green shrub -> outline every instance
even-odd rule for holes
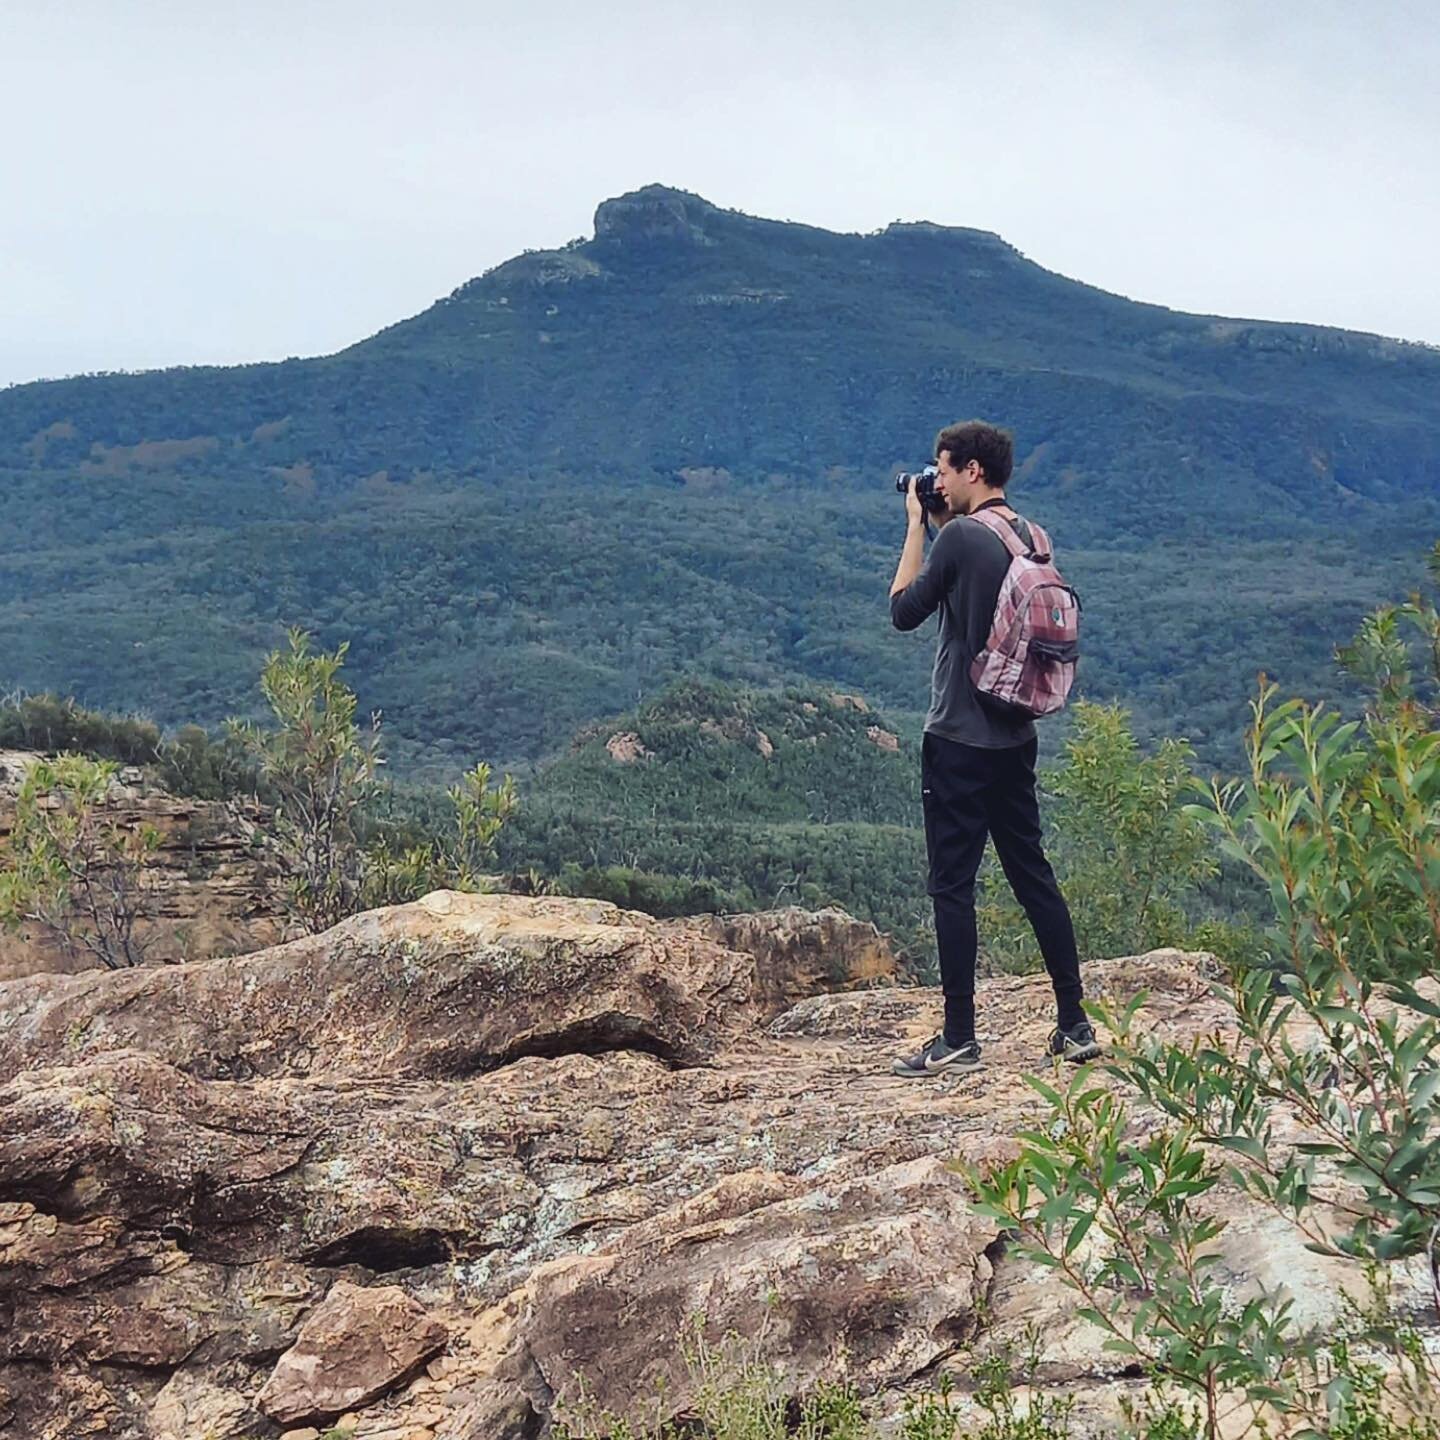
[[[115,715],[86,708],[72,698],[63,698],[52,693],[12,696],[0,703],[0,747],[37,751],[47,755],[73,753],[129,765],[143,766],[156,763],[162,744],[161,732],[155,724],[141,717]]]
[[[1422,673],[1399,634],[1396,608],[1370,618],[1342,657],[1375,684],[1366,720],[1345,722],[1322,706],[1278,699],[1263,682],[1247,739],[1248,776],[1213,789],[1210,804],[1190,812],[1265,883],[1275,911],[1261,965],[1235,964],[1217,989],[1230,1002],[1234,1032],[1178,1046],[1139,1027],[1140,997],[1122,1011],[1094,1007],[1117,1041],[1107,1071],[1164,1117],[1160,1129],[1132,1125],[1126,1102],[1083,1073],[1063,1088],[1036,1081],[1051,1115],[1025,1137],[1021,1158],[993,1175],[971,1175],[980,1203],[1079,1296],[1085,1314],[1109,1333],[1111,1346],[1137,1358],[1160,1386],[1194,1396],[1200,1433],[1214,1440],[1248,1407],[1251,1422],[1351,1440],[1433,1440],[1440,1435],[1440,1361],[1388,1307],[1388,1265],[1421,1255],[1433,1281],[1433,1318],[1440,1319],[1440,1006],[1431,987],[1440,951],[1440,733],[1429,697],[1440,691],[1440,614],[1417,596],[1404,612],[1424,641]],[[1370,1266],[1372,1298],[1333,1336],[1301,1335],[1278,1296],[1229,1303],[1211,1271],[1222,1221],[1201,1204],[1222,1178],[1289,1220],[1315,1251],[1361,1258]],[[1281,1109],[1300,1119],[1300,1135],[1275,1123]]]
[[[273,801],[275,797],[262,779],[252,751],[232,729],[212,737],[202,726],[186,725],[161,743],[153,769],[157,781],[171,794],[218,802],[251,794],[263,802]]]
[[[357,815],[376,787],[376,769],[380,763],[378,714],[364,732],[356,721],[356,695],[337,678],[349,646],[342,644],[334,654],[311,654],[309,635],[292,628],[287,652],[271,652],[261,674],[261,689],[278,723],[275,729],[263,729],[251,722],[231,721],[231,733],[243,745],[277,798],[269,838],[271,853],[284,880],[284,895],[292,918],[306,931],[319,932],[361,908],[365,875],[364,852],[357,837]]]
[[[120,826],[108,813],[109,792],[118,768],[116,762],[77,755],[65,755],[36,763],[27,774],[17,798],[13,828],[0,865],[0,922],[13,927],[29,922],[54,938],[72,958],[94,961],[112,969],[138,965],[144,962],[150,938],[142,926],[155,915],[155,894],[146,866],[160,845],[160,833],[151,825]]]
[[[357,698],[339,678],[349,646],[342,643],[333,654],[312,654],[309,635],[292,628],[287,652],[272,652],[261,674],[261,688],[278,724],[269,730],[247,722],[231,722],[230,733],[253,761],[261,788],[274,804],[265,841],[282,878],[290,916],[304,929],[315,933],[364,908],[406,902],[437,888],[478,889],[483,865],[493,859],[498,835],[516,807],[516,789],[510,776],[492,786],[490,766],[480,762],[447,791],[453,823],[439,836],[410,820],[393,826],[373,814],[385,792],[377,776],[382,760],[379,714],[363,731],[356,718]],[[196,754],[214,756],[196,741]]]
[[[744,908],[739,897],[725,891],[711,880],[659,874],[618,866],[584,868],[571,863],[562,869],[555,883],[556,893],[606,900],[625,908],[660,917],[732,911]]]
[[[366,907],[404,903],[441,887],[469,891],[481,888],[486,878],[481,871],[494,859],[496,842],[501,829],[517,807],[516,789],[511,776],[492,786],[490,766],[482,762],[464,775],[459,783],[446,791],[453,810],[453,821],[446,834],[420,837],[398,847],[383,837],[365,850],[362,901]]]

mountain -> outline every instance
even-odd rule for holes
[[[418,315],[332,356],[273,364],[82,377],[0,390],[0,684],[74,693],[90,704],[143,710],[166,724],[254,710],[258,664],[289,622],[351,645],[348,673],[364,704],[384,709],[402,764],[438,773],[478,754],[520,764],[554,751],[575,728],[691,672],[762,686],[809,680],[860,690],[912,717],[925,702],[928,638],[892,635],[884,601],[902,523],[889,477],[896,463],[923,463],[940,424],[979,413],[1017,431],[1016,503],[1044,518],[1088,607],[1084,690],[1133,704],[1142,730],[1182,729],[1212,758],[1230,753],[1250,678],[1262,667],[1292,686],[1334,691],[1329,652],[1368,604],[1407,585],[1440,522],[1440,350],[1321,327],[1220,320],[1133,302],[1050,273],[985,231],[907,222],[864,237],[741,215],[654,185],[599,206],[593,238],[503,263]]]

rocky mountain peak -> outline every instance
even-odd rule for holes
[[[963,244],[969,248],[1021,259],[1019,250],[995,232],[971,227],[947,225],[929,221],[893,221],[880,233],[888,239],[935,240]]]
[[[721,213],[718,208],[698,195],[656,184],[601,202],[594,215],[595,241],[621,243],[668,241],[696,245],[713,244],[705,224]]]

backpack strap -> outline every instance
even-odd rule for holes
[[[1038,557],[1042,555],[1048,560],[1050,554],[1048,537],[1039,526],[1027,520],[1033,544],[1028,547],[1010,522],[993,510],[983,510],[972,514],[968,518],[980,523],[997,535],[1005,545],[1012,557]]]

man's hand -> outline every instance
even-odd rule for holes
[[[912,477],[908,483],[905,495],[907,522],[911,528],[923,527],[925,512],[916,488],[916,480]]]

